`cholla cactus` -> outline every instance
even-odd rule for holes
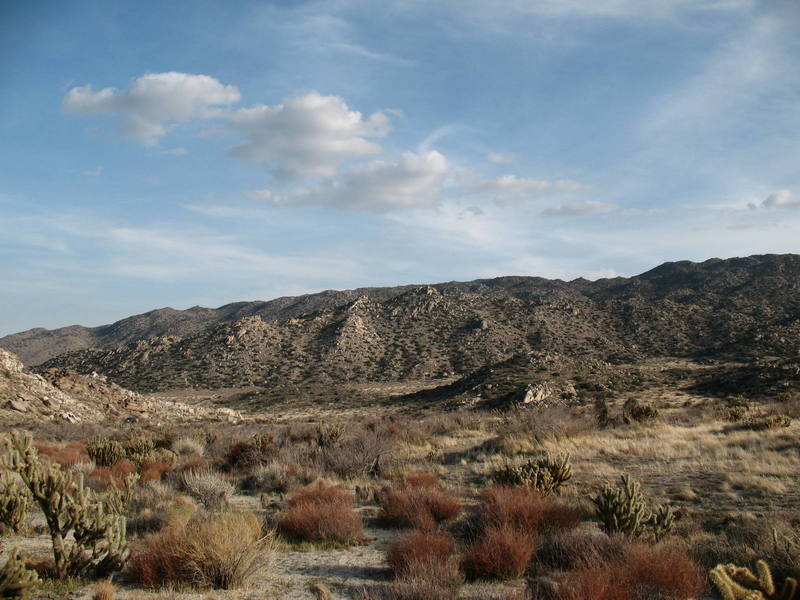
[[[666,504],[662,504],[657,507],[656,511],[652,513],[651,517],[648,523],[652,531],[653,537],[655,542],[661,541],[664,537],[670,533],[674,524],[675,514],[673,508]]]
[[[87,445],[87,452],[91,459],[99,466],[106,467],[111,466],[120,460],[126,458],[126,451],[122,444],[116,441],[101,437],[95,437],[90,440]]]
[[[523,485],[534,489],[544,494],[558,493],[562,485],[572,478],[572,469],[569,453],[564,453],[554,457],[548,455],[516,466],[508,465],[498,470],[493,477],[495,483],[502,485]]]
[[[82,576],[89,574],[104,574],[121,568],[127,553],[125,516],[115,511],[123,508],[123,499],[113,495],[123,493],[118,490],[105,498],[98,498],[84,486],[82,476],[77,482],[57,464],[43,465],[38,458],[38,452],[33,446],[30,434],[14,432],[4,440],[8,451],[4,459],[4,466],[18,473],[44,514],[51,538],[54,560],[54,571],[57,577]],[[133,479],[127,483],[132,487]]]
[[[23,560],[21,559],[19,549],[14,549],[5,565],[0,570],[0,598],[10,600],[26,600],[38,586],[39,580],[36,572],[26,567]]]
[[[637,537],[643,534],[647,522],[652,516],[647,509],[645,500],[639,483],[634,481],[627,475],[622,475],[621,484],[615,487],[606,482],[597,496],[591,499],[596,507],[597,515],[601,522],[602,529],[609,534],[618,532]]]
[[[24,487],[15,482],[8,475],[4,474],[0,476],[0,523],[8,528],[15,533],[19,532],[24,524],[25,519],[32,503],[32,497],[29,491]]]
[[[723,600],[795,600],[797,596],[798,583],[794,578],[788,577],[784,582],[780,592],[778,593],[768,564],[762,560],[756,562],[756,574],[746,567],[738,567],[733,564],[724,565],[720,564],[710,571],[710,578],[722,596]]]
[[[137,464],[141,463],[152,458],[155,448],[155,444],[153,440],[142,436],[132,436],[123,445],[126,458]]]
[[[596,507],[596,513],[601,522],[602,529],[608,534],[621,533],[634,537],[642,537],[650,528],[654,541],[658,542],[670,532],[674,523],[675,513],[669,505],[659,505],[654,512],[650,512],[645,498],[641,491],[641,485],[626,474],[621,476],[620,484],[615,487],[606,482],[598,495],[591,499]]]

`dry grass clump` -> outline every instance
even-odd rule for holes
[[[398,574],[396,580],[391,584],[373,587],[364,591],[363,600],[456,600],[459,596],[459,589],[464,581],[454,554],[445,560],[415,561],[412,567]]]
[[[426,565],[431,564],[444,564],[451,560],[455,553],[455,545],[451,535],[441,531],[427,531],[415,530],[401,536],[390,547],[387,553],[387,563],[396,577],[412,575]]]
[[[413,526],[419,528],[428,528],[441,523],[455,519],[461,514],[462,508],[457,499],[445,493],[438,485],[438,475],[427,473],[417,473],[406,477],[400,484],[390,487],[384,488],[378,496],[378,502],[381,508],[380,517],[383,522],[391,526]]]
[[[181,476],[181,487],[208,510],[222,510],[228,507],[234,492],[233,486],[221,475],[210,470],[203,471],[186,471]]]
[[[196,439],[188,437],[183,437],[172,442],[171,447],[172,451],[179,456],[203,456],[205,450],[205,446],[203,443]]]
[[[343,441],[334,445],[322,448],[321,465],[327,471],[345,479],[349,479],[362,476],[380,476],[383,468],[381,461],[388,452],[387,438],[367,429],[353,434]]]
[[[92,600],[115,600],[115,587],[109,578],[95,584],[93,589]]]
[[[224,512],[220,513],[198,513],[185,523],[178,519],[160,532],[149,536],[133,547],[128,563],[128,573],[133,580],[147,588],[153,588],[189,585],[201,588],[236,589],[247,586],[257,571],[270,560],[273,552],[271,535],[263,536],[259,520],[250,512]]]
[[[319,478],[319,470],[314,466],[298,462],[290,453],[282,453],[282,455],[254,468],[251,474],[244,478],[241,483],[241,489],[252,492],[275,493],[285,493],[299,484],[306,485]]]
[[[129,506],[127,525],[128,533],[151,533],[159,530],[166,526],[170,519],[180,514],[191,515],[196,509],[195,503],[189,498],[180,494],[172,487],[162,482],[156,481],[150,481],[142,484],[134,489]]]
[[[297,492],[288,502],[289,508],[280,515],[277,524],[279,532],[291,540],[319,543],[332,543],[346,545],[361,543],[364,539],[362,519],[351,508],[353,501],[352,496],[337,486],[330,485],[321,481],[314,485],[310,485]]]
[[[522,576],[526,570],[535,550],[533,538],[510,526],[506,525],[487,527],[476,541],[465,549],[461,565],[468,579],[473,580],[498,580],[514,579]]]
[[[484,491],[478,517],[480,527],[511,527],[521,532],[531,535],[547,531],[568,529],[576,527],[585,515],[582,510],[548,496],[544,496],[536,491],[525,487],[494,486]]]
[[[621,558],[598,562],[567,573],[561,578],[558,598],[565,600],[638,600],[642,598],[674,598],[681,599],[701,597],[707,588],[705,573],[689,556],[685,548],[670,543],[652,546],[639,542],[628,542]]]
[[[688,541],[692,557],[709,570],[719,563],[725,564],[732,563],[742,565],[755,563],[759,559],[765,560],[769,563],[776,578],[782,579],[788,577],[800,578],[800,531],[797,524],[779,519],[758,519],[751,515],[739,515],[726,524],[722,530],[717,533],[702,532],[690,536]]]

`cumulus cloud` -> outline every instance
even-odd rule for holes
[[[70,113],[84,115],[110,114],[123,116],[120,132],[125,137],[135,139],[146,145],[155,145],[166,132],[169,122],[184,122],[194,118],[215,116],[219,109],[239,101],[240,97],[238,89],[231,85],[224,85],[211,76],[172,72],[146,74],[136,79],[125,89],[106,88],[96,91],[89,85],[71,88],[62,102],[63,110]]]
[[[547,209],[541,213],[545,216],[556,217],[574,217],[595,214],[609,213],[617,210],[618,206],[614,204],[591,200],[589,201],[575,202],[563,204]]]
[[[793,195],[790,189],[782,189],[768,196],[761,204],[762,207],[766,209],[780,209],[785,208],[796,209],[800,209],[800,195]]]
[[[230,150],[230,156],[265,165],[283,178],[312,177],[328,177],[334,175],[343,161],[350,158],[375,154],[381,151],[381,146],[367,138],[378,138],[386,136],[390,130],[388,115],[382,112],[375,112],[365,120],[360,112],[350,109],[342,98],[335,96],[323,96],[315,90],[304,95],[290,98],[275,106],[258,105],[233,112],[228,117],[232,126],[246,137],[246,141]]]
[[[308,190],[289,195],[280,200],[286,203],[323,205],[358,211],[383,211],[406,208],[428,206],[438,203],[441,190],[448,167],[447,158],[436,150],[424,154],[404,153],[397,162],[377,160],[356,166],[339,177],[328,180]]]
[[[491,179],[478,179],[471,182],[468,187],[471,191],[479,193],[488,193],[493,195],[496,202],[500,204],[511,204],[519,202],[540,192],[568,192],[585,190],[590,186],[569,180],[558,180],[554,181],[525,178],[510,174],[506,174],[497,178]]]

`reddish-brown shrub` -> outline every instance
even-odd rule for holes
[[[669,544],[650,546],[640,542],[627,542],[623,558],[601,562],[565,574],[560,590],[564,600],[635,600],[646,597],[659,598],[663,597],[680,599],[701,597],[708,587],[703,571],[688,555],[684,548]]]
[[[126,459],[116,461],[110,468],[110,472],[115,483],[120,483],[124,482],[125,478],[130,475],[135,474],[138,470],[136,465],[132,462]]]
[[[416,473],[410,473],[403,476],[405,484],[409,487],[434,487],[438,486],[439,480],[439,475],[432,472],[420,472]]]
[[[330,504],[341,505],[348,507],[352,505],[354,500],[353,496],[344,490],[339,486],[332,485],[322,481],[318,481],[307,486],[299,490],[289,498],[288,503],[290,507],[300,506],[306,504]]]
[[[359,515],[352,511],[349,507],[338,502],[330,503],[310,502],[289,507],[279,518],[277,525],[280,533],[289,538],[298,541],[321,542],[331,542],[341,544],[351,544],[360,543],[364,538],[362,521]]]
[[[64,467],[80,462],[91,462],[83,443],[73,441],[62,444],[47,444],[41,443],[36,445],[39,455],[47,459]]]
[[[500,527],[509,526],[527,534],[560,529],[568,529],[576,527],[581,521],[583,514],[581,510],[558,501],[552,497],[546,497],[527,487],[517,487],[495,486],[483,492],[479,520],[484,527]]]
[[[444,532],[438,531],[425,531],[415,530],[400,537],[391,545],[387,553],[387,561],[392,572],[397,576],[403,575],[410,576],[421,570],[430,564],[444,564],[454,555],[455,548],[452,536]]]
[[[381,509],[380,517],[386,524],[394,526],[413,526],[419,528],[430,528],[436,524],[457,518],[461,513],[462,509],[460,503],[437,487],[426,485],[411,485],[405,483],[384,489],[378,499]]]
[[[526,570],[535,550],[533,541],[531,537],[510,526],[490,527],[485,529],[477,541],[466,548],[462,561],[462,567],[468,579],[514,579],[522,576]]]
[[[165,474],[171,471],[171,466],[165,462],[161,461],[144,462],[140,469],[140,481],[143,483],[149,481],[158,481],[162,480]]]

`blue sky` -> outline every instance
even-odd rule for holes
[[[96,325],[162,306],[181,308],[345,288],[459,280],[515,274],[573,279],[637,274],[665,261],[800,251],[800,5],[796,1],[718,0],[381,0],[177,2],[38,2],[0,2],[0,279],[0,335],[39,326]]]

